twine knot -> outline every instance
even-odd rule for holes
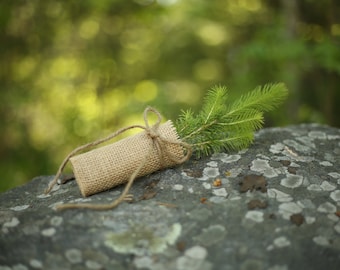
[[[160,136],[158,132],[154,131],[151,127],[150,129],[147,129],[146,131],[149,137],[154,140],[158,138]]]
[[[144,111],[144,117],[145,127],[141,126],[152,140],[155,148],[157,149],[160,160],[162,164],[166,155],[170,159],[177,164],[183,163],[189,159],[192,153],[192,150],[190,145],[180,140],[173,141],[163,137],[161,135],[158,131],[159,125],[161,124],[162,118],[161,114],[155,109],[151,107],[147,107]],[[173,144],[182,146],[186,152],[184,156],[180,158],[176,156],[172,153],[167,150],[166,144]],[[149,111],[157,115],[157,120],[154,125],[150,127],[148,119],[148,115]]]

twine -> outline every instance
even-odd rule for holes
[[[105,204],[99,204],[81,203],[77,204],[73,203],[69,203],[56,206],[57,210],[80,208],[84,208],[98,210],[108,210],[114,208],[124,201],[132,201],[132,195],[128,194],[131,187],[138,174],[143,168],[154,147],[155,147],[159,156],[162,165],[165,156],[177,164],[181,164],[189,159],[192,153],[192,150],[190,145],[179,140],[173,140],[162,137],[158,130],[160,123],[161,125],[162,118],[161,114],[155,109],[151,107],[147,107],[144,111],[144,118],[145,126],[139,125],[133,125],[120,129],[106,137],[81,146],[73,150],[62,162],[53,180],[45,191],[45,194],[49,193],[57,182],[70,158],[80,152],[108,141],[131,129],[138,128],[143,129],[151,140],[152,141],[152,145],[145,156],[142,161],[130,177],[121,195],[116,200],[111,203]],[[184,156],[180,158],[167,150],[166,144],[172,144],[182,146],[186,152]],[[149,111],[157,115],[157,122],[152,126],[150,126],[147,118]]]

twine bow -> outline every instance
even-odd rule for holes
[[[143,129],[152,141],[152,145],[145,156],[142,161],[130,177],[120,197],[111,203],[107,204],[99,204],[81,203],[77,204],[71,203],[56,206],[57,210],[76,208],[85,208],[99,210],[106,210],[114,208],[124,201],[131,201],[133,196],[128,194],[131,186],[139,173],[145,165],[148,158],[151,154],[154,148],[156,148],[161,164],[163,164],[165,156],[176,164],[180,164],[186,161],[190,158],[192,151],[191,146],[188,144],[179,140],[173,140],[165,138],[159,133],[158,129],[162,120],[161,114],[155,109],[151,107],[147,107],[144,111],[144,118],[145,126],[139,125],[133,125],[120,129],[106,137],[81,146],[73,150],[62,162],[53,180],[45,191],[45,194],[49,193],[57,182],[64,169],[71,157],[82,151],[108,141],[114,138],[128,130],[138,128]],[[185,151],[185,154],[180,158],[167,150],[166,144],[181,145]],[[157,115],[157,120],[155,124],[151,126],[149,125],[148,116],[149,111]]]

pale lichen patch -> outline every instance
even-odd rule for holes
[[[5,227],[15,227],[21,222],[17,219],[19,218],[14,217],[10,220],[12,221],[6,222],[2,225]]]
[[[55,185],[54,184],[49,194],[53,195],[55,191],[58,191],[60,189],[61,185],[59,184]],[[53,181],[50,181],[47,186],[49,186],[52,182]]]
[[[20,223],[19,219],[15,217],[12,217],[12,219],[10,221],[3,223],[2,227],[2,231],[3,233],[7,233],[10,231],[7,229],[12,228],[18,226]]]
[[[282,236],[280,237],[279,237],[275,239],[274,240],[273,242],[276,247],[279,248],[283,248],[291,245],[291,242],[286,238],[288,237]]]
[[[322,191],[322,189],[320,185],[316,184],[312,184],[308,186],[307,189],[307,190],[312,191]]]
[[[221,188],[217,189],[213,189],[212,192],[215,196],[227,197],[228,195],[228,193],[225,188]]]
[[[285,145],[286,145],[295,149],[296,151],[304,153],[309,153],[310,151],[310,147],[308,147],[304,145],[299,142],[297,142],[294,140],[288,139],[283,141]],[[311,144],[310,146],[312,146]],[[315,145],[314,146],[315,148]]]
[[[334,165],[330,162],[328,161],[321,161],[319,164],[326,167],[330,167]]]
[[[326,134],[326,133],[319,131],[310,131],[308,134],[308,136],[314,139],[319,139],[323,140],[327,139]]]
[[[213,203],[219,204],[223,203],[227,201],[227,198],[225,197],[217,196],[213,196],[209,198],[209,201]]]
[[[334,212],[332,213],[330,213],[327,215],[328,219],[334,222],[336,222],[340,219],[339,218]]]
[[[327,152],[324,154],[324,159],[331,162],[335,163],[337,162],[337,158],[332,154]]]
[[[231,169],[226,173],[225,174],[226,176],[235,177],[236,177],[242,172],[242,168],[240,167],[236,167]]]
[[[236,195],[233,195],[229,197],[230,202],[231,201],[235,201],[243,199],[241,197]]]
[[[334,226],[334,230],[339,234],[340,234],[340,221]]]
[[[10,209],[14,211],[22,211],[30,207],[30,205],[18,205],[20,206],[11,207]]]
[[[303,177],[299,175],[288,175],[287,177],[281,180],[280,184],[283,186],[290,188],[296,188],[301,186],[303,182]]]
[[[61,205],[65,202],[62,201],[60,201],[49,205],[48,207],[54,209],[57,207],[55,206]]]
[[[269,165],[269,161],[268,160],[260,159],[256,159],[252,161],[252,164],[250,168],[253,171],[262,173],[265,176],[270,178],[278,176],[278,174],[276,170]]]
[[[82,203],[91,202],[92,200],[92,198],[77,198],[68,202],[73,203]]]
[[[36,259],[31,259],[29,263],[32,268],[37,269],[42,269],[43,267],[43,263],[40,261]]]
[[[307,136],[299,136],[295,139],[299,142],[298,143],[300,142],[306,146],[310,148],[316,148],[316,146],[314,142],[313,143],[314,139]]]
[[[209,183],[204,182],[203,184],[202,182],[203,187],[206,189],[211,189],[211,184]]]
[[[51,197],[51,194],[43,194],[45,193],[38,195],[37,194],[37,198],[41,199],[45,199],[46,198]]]
[[[86,260],[85,264],[86,268],[96,270],[103,269],[103,265],[95,261],[91,260]]]
[[[274,198],[279,202],[289,202],[293,200],[293,198],[288,194],[274,188],[270,189],[268,189],[267,193],[269,198]]]
[[[335,172],[331,172],[327,174],[333,178],[338,179],[340,179],[340,173]]]
[[[286,202],[288,203],[283,203],[279,205],[279,212],[283,217],[285,219],[289,220],[291,215],[301,213],[303,209],[296,203],[294,202]]]
[[[140,257],[135,257],[133,262],[137,269],[152,269],[154,262],[152,258],[148,256],[138,256]]]
[[[203,175],[208,176],[206,177],[212,178],[217,177],[220,173],[218,168],[210,167],[206,167],[203,171]]]
[[[316,218],[315,217],[307,216],[305,218],[306,224],[310,225],[314,223],[316,220]]]
[[[140,256],[146,254],[151,254],[162,253],[166,249],[168,245],[172,245],[177,240],[181,233],[181,225],[178,223],[174,223],[171,227],[167,228],[167,230],[164,235],[158,235],[156,230],[154,228],[143,225],[139,225],[137,224],[131,225],[129,229],[123,232],[111,233],[107,234],[105,244],[107,247],[111,248],[116,252],[124,254],[128,254],[131,253]]]
[[[330,197],[331,199],[337,202],[339,202],[340,200],[340,190],[336,190],[332,192],[331,191]]]
[[[338,135],[327,135],[327,139],[330,140],[339,140],[340,138],[340,136]],[[339,144],[340,146],[340,141]]]
[[[265,170],[269,167],[268,160],[258,159],[252,161],[252,164],[250,168],[251,170],[259,172],[263,172]]]
[[[212,264],[209,262],[205,260],[200,260],[191,258],[187,256],[182,256],[176,259],[176,267],[173,269],[182,270],[202,270],[200,269],[208,270],[212,269]]]
[[[318,212],[325,213],[335,213],[337,208],[336,207],[336,206],[328,202],[324,202],[326,203],[321,204],[317,209]]]
[[[259,159],[268,160],[269,162],[270,158],[269,156],[268,158],[268,156],[261,153],[260,153],[256,155],[256,158]]]
[[[285,146],[285,145],[281,143],[278,143],[271,145],[269,150],[271,153],[278,154],[282,152],[284,150]]]
[[[215,161],[211,161],[207,163],[208,166],[213,167],[217,167],[218,165],[219,164]]]
[[[213,154],[211,158],[213,160],[220,160],[224,163],[232,163],[238,161],[241,157],[241,155],[237,154],[233,155],[229,155],[225,153],[216,153],[218,154]]]
[[[328,181],[323,181],[320,186],[321,189],[325,191],[332,191],[336,189],[336,186],[331,183],[327,182]]]
[[[65,251],[65,256],[68,261],[72,264],[82,263],[82,254],[81,250],[73,248]]]
[[[257,223],[260,223],[264,221],[264,215],[262,211],[252,210],[253,211],[248,211],[245,216],[245,218],[253,221]]]
[[[215,167],[206,167],[206,169],[205,167],[203,171],[203,175],[200,179],[199,177],[198,180],[205,181],[209,179],[210,178],[214,178],[220,175],[219,169]]]
[[[178,191],[182,191],[184,188],[184,186],[180,184],[176,184],[173,186],[173,190]]]
[[[323,236],[315,236],[313,239],[314,242],[319,245],[324,246],[329,246],[330,244],[330,243],[329,239]]]
[[[25,265],[21,264],[17,264],[11,267],[13,268],[10,269],[15,270],[29,270],[29,268]]]
[[[41,234],[46,237],[53,237],[51,236],[55,235],[56,231],[56,229],[52,227],[53,228],[48,228],[41,231]]]
[[[63,218],[59,216],[55,216],[51,218],[50,223],[52,226],[60,226],[63,221]]]
[[[208,252],[207,252],[206,248],[205,248],[201,246],[193,246],[185,251],[185,256],[195,259],[200,260],[204,260],[207,256]]]
[[[303,208],[314,209],[316,208],[315,204],[309,199],[304,199],[297,201],[297,204]]]

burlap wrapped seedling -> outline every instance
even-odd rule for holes
[[[72,164],[75,176],[83,196],[88,196],[92,194],[106,190],[123,183],[127,183],[122,195],[112,203],[103,205],[83,204],[65,204],[57,207],[58,209],[73,208],[111,209],[123,201],[132,199],[128,192],[135,178],[151,173],[155,171],[180,164],[188,160],[193,151],[197,157],[205,156],[227,150],[240,150],[249,146],[253,140],[255,131],[263,125],[263,113],[272,110],[286,98],[288,91],[283,83],[277,83],[256,87],[253,91],[242,96],[232,103],[228,105],[228,88],[221,86],[213,87],[207,94],[201,110],[197,115],[190,110],[184,111],[177,121],[175,129],[171,121],[161,124],[162,117],[159,112],[152,108],[146,108],[144,115],[145,126],[135,125],[121,129],[107,137],[77,148],[66,157],[46,192],[50,192],[52,188],[57,182],[68,161]],[[106,146],[82,154],[78,153],[112,139],[125,131],[134,128],[139,128],[145,130],[141,133]],[[155,113],[158,119],[153,126],[149,125],[147,117],[149,112]]]
[[[132,184],[135,179],[165,168],[171,167],[185,162],[191,156],[191,147],[179,139],[177,132],[170,120],[161,125],[162,118],[159,112],[149,107],[144,110],[144,116],[145,126],[135,125],[121,129],[107,137],[79,147],[70,153],[65,159],[61,165],[54,179],[46,191],[47,194],[56,183],[68,161],[71,163],[76,180],[81,192],[84,197],[107,190],[121,184],[127,183],[125,189],[120,197],[112,203],[108,204],[65,204],[57,206],[57,209],[76,208],[88,208],[102,210],[113,208],[123,201],[130,199],[128,192]],[[144,129],[144,131],[111,144],[78,155],[78,153],[87,149],[105,142],[132,128],[137,128]],[[157,121],[151,128],[148,122],[147,115],[150,111],[157,115]]]

